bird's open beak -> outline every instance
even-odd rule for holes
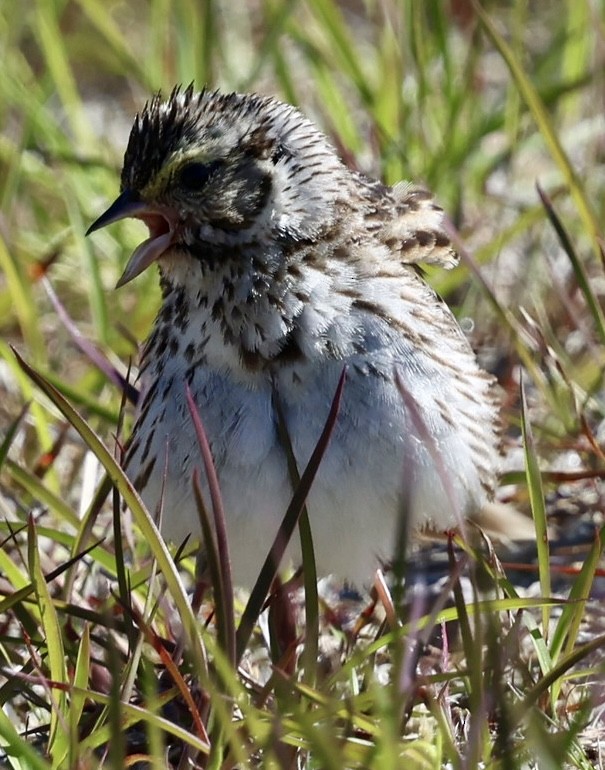
[[[119,288],[132,280],[160,258],[165,251],[172,245],[174,235],[170,222],[167,217],[141,200],[139,195],[134,191],[126,189],[120,195],[100,217],[88,228],[86,235],[120,220],[132,217],[140,219],[146,223],[149,229],[150,237],[137,247],[129,260],[123,273],[115,287]]]

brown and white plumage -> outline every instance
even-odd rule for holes
[[[457,258],[442,225],[442,213],[427,193],[404,183],[390,188],[350,170],[342,163],[326,138],[294,108],[264,96],[175,90],[165,103],[157,96],[136,119],[125,156],[120,197],[91,229],[134,215],[149,224],[150,238],[135,251],[120,281],[121,285],[157,261],[164,299],[141,363],[142,394],[126,467],[152,511],[159,501],[164,467],[168,468],[163,519],[166,536],[178,541],[198,528],[191,487],[191,471],[202,464],[185,402],[185,384],[190,385],[212,446],[225,503],[235,580],[245,585],[255,578],[292,494],[285,453],[278,439],[272,389],[278,390],[299,469],[303,469],[320,435],[343,367],[348,371],[339,418],[308,501],[319,569],[366,583],[378,558],[392,559],[398,517],[404,515],[412,526],[428,523],[444,528],[479,509],[492,491],[497,463],[496,411],[492,379],[480,369],[451,312],[422,279],[416,265],[429,262],[451,266]]]

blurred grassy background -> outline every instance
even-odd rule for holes
[[[2,474],[0,515],[17,525],[31,510],[43,512],[46,572],[75,550],[82,532],[79,517],[92,495],[83,446],[65,437],[65,420],[16,365],[12,344],[80,408],[91,426],[108,438],[117,430],[120,394],[74,345],[41,280],[46,277],[83,336],[95,342],[122,373],[153,320],[159,297],[153,270],[118,292],[112,289],[128,257],[143,235],[143,225],[124,222],[85,240],[85,229],[117,194],[122,156],[134,114],[158,88],[167,92],[177,83],[274,94],[300,107],[328,133],[348,163],[391,183],[406,178],[429,186],[453,220],[470,255],[453,274],[431,270],[431,281],[455,308],[487,366],[498,373],[505,397],[509,480],[519,481],[524,458],[519,450],[519,373],[523,368],[538,453],[544,466],[565,473],[602,472],[603,464],[604,279],[602,225],[605,218],[605,7],[603,0],[342,0],[253,0],[238,4],[222,0],[153,0],[137,2],[86,0],[2,0],[0,7],[0,125],[0,459]],[[399,766],[401,746],[395,710],[387,720],[387,702],[374,703],[377,722],[362,721],[366,701],[355,712],[374,741],[364,759],[347,738],[333,756],[322,743],[330,733],[314,733],[301,712],[295,726],[313,745],[324,766]],[[473,767],[472,760],[491,762],[498,739],[489,736],[487,712],[478,711],[482,725],[468,754],[455,748],[461,737],[442,714],[412,767],[436,767],[446,759],[458,767]],[[12,590],[41,582],[24,534],[0,558]],[[535,751],[543,750],[554,768],[564,754],[577,766],[586,766],[571,731],[563,751],[544,741],[540,718],[555,719],[555,707],[530,718]],[[22,611],[18,622],[46,640],[53,630],[39,619],[49,602],[38,592],[38,605]],[[93,551],[94,563],[115,575],[114,553],[110,546]],[[6,664],[27,666],[21,645],[2,642]],[[535,187],[537,180],[553,202],[551,221]],[[46,767],[30,757],[19,742],[21,767]],[[64,655],[73,665],[78,650],[64,639]],[[506,766],[522,761],[524,736]],[[55,744],[54,767],[67,759],[60,742]],[[11,703],[16,690],[0,687],[3,704]],[[590,481],[590,493],[601,501],[600,482]],[[14,602],[0,607],[13,625]],[[527,494],[522,486],[509,493],[522,503]],[[30,410],[20,423],[14,421],[26,402]],[[548,658],[541,657],[542,675],[548,673]],[[326,712],[337,711],[336,701],[327,701]],[[11,734],[0,720],[0,737]],[[383,732],[372,732],[382,718]]]

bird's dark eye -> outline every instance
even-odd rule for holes
[[[209,178],[219,167],[223,165],[223,161],[216,160],[209,163],[193,162],[186,165],[180,170],[178,178],[180,186],[185,189],[194,191],[200,190],[207,182]]]

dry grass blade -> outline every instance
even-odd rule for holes
[[[319,643],[319,601],[317,587],[317,572],[312,534],[307,508],[304,504],[299,521],[299,530],[301,546],[305,601],[305,624],[304,647],[302,657],[302,663],[304,671],[305,683],[312,686],[315,680]],[[300,483],[300,477],[279,393],[274,381],[273,386],[273,404],[277,419],[277,427],[279,440],[286,455],[292,489],[296,489]]]
[[[211,523],[210,515],[207,510],[200,484],[197,469],[195,469],[192,477],[193,490],[202,531],[203,554],[204,562],[202,574],[196,574],[198,582],[206,580],[206,570],[209,574],[214,595],[217,629],[217,633],[219,644],[226,654],[230,655],[230,634],[228,628],[230,622],[233,626],[234,620],[233,615],[227,616],[227,608],[234,605],[232,595],[230,601],[225,599],[225,587],[223,581],[223,573],[217,548],[215,530]],[[196,573],[199,573],[199,557],[196,567]],[[200,587],[206,590],[206,584]],[[231,662],[233,666],[233,657],[230,657]]]
[[[249,599],[239,624],[236,637],[236,660],[239,661],[245,650],[248,641],[280,564],[281,560],[297,524],[306,499],[328,444],[336,423],[346,376],[346,369],[343,369],[332,402],[328,417],[321,435],[302,475],[301,479],[271,547]]]
[[[235,629],[233,595],[233,586],[225,513],[217,475],[210,447],[205,431],[189,386],[186,386],[186,398],[203,460],[211,498],[214,521],[214,527],[218,565],[220,569],[220,580],[221,594],[215,598],[221,603],[220,611],[224,618],[223,628],[224,632],[224,649],[228,659],[235,663]]]
[[[133,618],[137,626],[143,633],[149,644],[155,649],[167,671],[182,697],[191,715],[195,732],[200,741],[206,744],[209,752],[210,742],[199,710],[195,702],[191,692],[179,670],[177,663],[171,657],[162,641],[134,606],[125,606],[124,608]]]
[[[82,334],[69,316],[66,309],[57,296],[49,280],[44,278],[43,283],[47,293],[60,319],[69,333],[71,338],[75,344],[85,355],[111,382],[115,383],[131,404],[136,404],[139,397],[139,392],[127,379],[120,374],[104,355],[88,340]]]

